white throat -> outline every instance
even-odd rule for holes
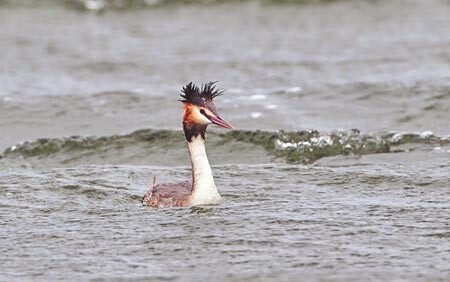
[[[221,197],[215,185],[212,173],[206,152],[204,139],[200,135],[192,137],[191,142],[188,142],[189,151],[191,158],[193,182],[193,189],[191,197],[191,206],[204,205],[213,205],[221,203]]]

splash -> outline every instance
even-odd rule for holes
[[[251,131],[241,131],[228,133],[229,136],[237,140],[251,143],[263,146],[269,154],[282,159],[290,163],[310,163],[323,157],[339,155],[385,153],[390,151],[389,144],[382,138],[375,135],[361,135],[359,130],[355,129],[350,131],[338,131],[330,133],[320,133],[315,130],[308,130],[292,132],[279,131],[277,132]]]

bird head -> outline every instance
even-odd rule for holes
[[[199,87],[190,82],[190,83],[183,87],[181,96],[183,99],[181,101],[184,107],[183,125],[188,142],[192,136],[196,135],[197,131],[204,137],[204,132],[206,131],[206,127],[210,124],[214,124],[227,129],[235,129],[232,124],[220,117],[215,106],[213,99],[219,95],[223,94],[223,90],[218,89],[214,86],[216,82],[208,82]],[[192,131],[190,133],[185,131]]]

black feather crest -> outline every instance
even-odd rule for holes
[[[179,101],[183,102],[188,102],[199,105],[204,105],[206,101],[212,101],[216,97],[222,94],[225,91],[215,87],[216,81],[213,82],[209,82],[204,84],[202,84],[200,88],[191,82],[182,88],[181,93],[182,91],[181,97],[184,99]]]

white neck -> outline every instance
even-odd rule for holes
[[[204,205],[211,205],[218,204],[222,201],[220,195],[215,185],[212,173],[206,153],[205,142],[203,138],[200,135],[192,137],[191,142],[188,142],[189,151],[192,165],[193,189],[191,196],[191,206]]]

